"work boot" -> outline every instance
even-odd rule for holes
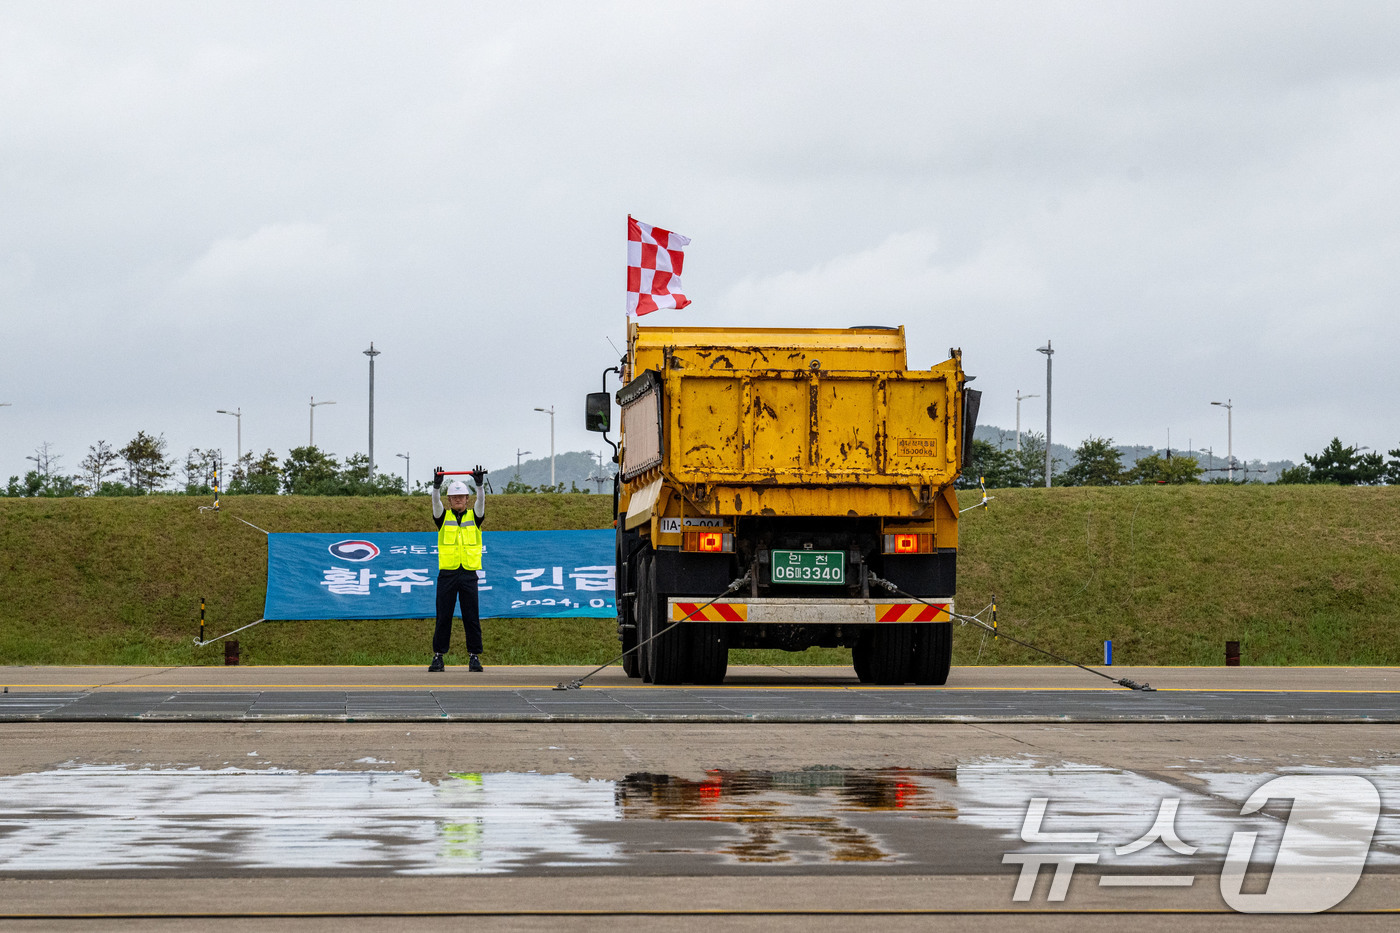
[[[429,672],[445,672],[445,665],[443,655],[437,652],[433,657],[432,661],[428,669]]]
[[[469,654],[469,672],[483,672],[484,669],[477,654]]]

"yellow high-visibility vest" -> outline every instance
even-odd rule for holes
[[[443,522],[438,532],[439,569],[455,569],[480,570],[482,566],[482,539],[480,530],[475,522],[473,509],[468,508],[459,522],[451,508],[446,508],[443,518]]]

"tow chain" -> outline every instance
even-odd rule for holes
[[[693,618],[714,603],[750,583],[752,570],[730,583],[726,590],[695,609],[684,617],[676,621],[596,668],[582,677],[568,683],[561,682],[552,689],[558,691],[580,689],[585,681],[679,625]]]
[[[945,604],[935,604],[901,589],[896,584],[870,573],[869,581],[899,596],[945,611],[961,624],[979,627],[999,638],[1003,638],[1065,664],[1071,665],[1130,690],[1146,692],[1157,692],[1150,684],[1136,682],[1128,678],[1115,679],[1101,672],[1058,655],[1010,635],[1003,630],[990,625],[975,616],[964,615],[947,609]],[[558,691],[580,689],[585,681],[683,623],[698,615],[715,602],[738,590],[751,581],[751,570],[731,583],[727,589],[679,619],[581,677],[568,683],[561,682],[551,689]]]
[[[1115,679],[1101,672],[1060,656],[1010,635],[1003,630],[988,624],[975,616],[969,616],[954,612],[941,605],[935,604],[902,590],[896,585],[871,573],[870,582],[904,598],[912,599],[925,605],[941,609],[964,625],[973,625],[981,628],[997,637],[1005,639],[1051,658],[1062,663],[1072,665],[1127,689],[1146,692],[1157,692],[1155,688],[1146,683],[1139,683],[1127,678]]]

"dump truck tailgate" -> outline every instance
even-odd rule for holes
[[[679,483],[809,485],[843,484],[942,486],[953,481],[958,467],[957,432],[958,386],[952,365],[925,372],[746,370],[672,370],[663,375],[663,390],[669,402],[663,409],[669,419],[663,455],[665,473]]]

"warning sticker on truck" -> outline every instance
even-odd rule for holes
[[[920,457],[927,457],[936,455],[937,449],[937,440],[933,438],[896,438],[896,448],[895,452],[897,456]]]

